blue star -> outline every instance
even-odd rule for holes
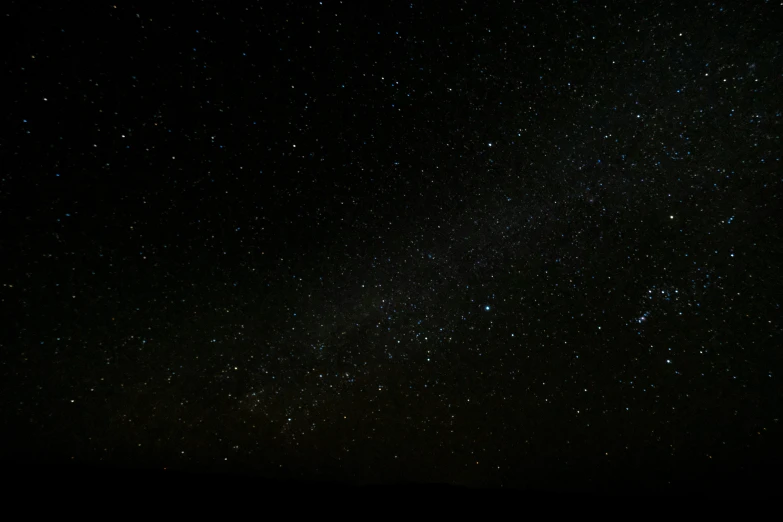
[[[485,308],[486,311],[489,311],[490,310],[490,306],[488,305],[486,305]]]

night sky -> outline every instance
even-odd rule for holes
[[[668,2],[653,1],[361,2],[326,0],[277,2],[99,3],[90,8],[14,2],[2,13],[3,34],[11,37],[3,53],[4,127],[0,148],[0,237],[2,321],[0,332],[0,424],[4,457],[89,465],[199,471],[249,471],[272,480],[328,480],[347,483],[424,483],[516,487],[644,476],[663,481],[752,468],[781,440],[783,249],[780,226],[783,101],[782,8],[778,1]]]

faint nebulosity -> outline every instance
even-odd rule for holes
[[[3,330],[0,340],[1,415],[6,452],[85,463],[202,470],[245,469],[271,477],[324,478],[354,482],[405,481],[497,486],[535,485],[536,477],[628,472],[645,468],[711,470],[757,456],[781,431],[781,237],[782,7],[776,2],[431,2],[316,1],[102,5],[93,10],[16,3],[2,19],[13,40],[3,62],[6,114],[0,180]]]

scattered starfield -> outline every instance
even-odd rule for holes
[[[5,450],[81,462],[204,470],[245,469],[270,477],[326,478],[355,482],[411,481],[494,486],[532,485],[544,473],[643,471],[654,462],[666,469],[700,469],[740,460],[781,434],[781,124],[783,120],[782,8],[778,2],[402,2],[328,1],[102,5],[94,9],[17,4],[2,18],[12,42],[3,62],[6,112],[0,187],[3,322],[0,363]]]

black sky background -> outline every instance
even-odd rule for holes
[[[14,2],[3,15],[4,33],[12,35],[3,63],[7,93],[0,190],[3,319],[0,411],[6,456],[85,464],[207,471],[248,470],[265,477],[389,483],[399,481],[479,486],[529,486],[646,476],[664,483],[686,476],[749,472],[772,460],[780,431],[780,252],[781,7],[772,3],[560,2],[389,2],[374,4],[319,2],[96,4],[90,9]]]

